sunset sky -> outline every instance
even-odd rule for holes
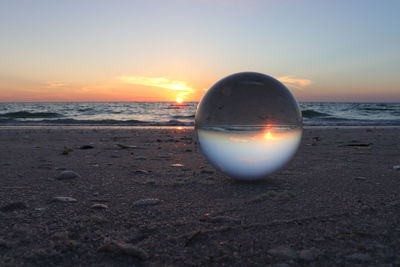
[[[0,102],[16,101],[173,101],[179,97],[186,101],[199,101],[207,89],[220,79],[230,74],[243,71],[255,71],[270,75],[284,82],[299,101],[333,101],[400,102],[400,1],[354,0],[306,0],[134,0],[127,1],[113,0],[59,0],[2,0],[0,6]]]

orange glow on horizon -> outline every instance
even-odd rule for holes
[[[46,77],[38,78],[15,80],[0,78],[0,102],[122,102],[126,101],[159,102],[173,102],[180,104],[200,101],[207,90],[218,78],[211,75],[199,77],[192,75],[168,75],[161,71],[156,75],[138,75],[112,76],[102,79],[94,77],[87,81],[78,79],[59,79]],[[343,84],[322,84],[320,89],[316,81],[299,77],[292,75],[277,77],[282,82],[286,84],[291,90],[298,102],[385,102],[399,102],[398,85],[390,85],[378,93],[374,88],[375,84],[366,85],[359,89],[357,85],[352,84],[344,86]],[[269,139],[274,139],[279,136],[272,131]],[[267,139],[266,133],[264,131],[263,138]],[[336,88],[340,85],[341,89]]]
[[[178,104],[182,104],[186,101],[199,101],[205,92],[204,88],[210,86],[207,83],[198,81],[170,79],[158,76],[158,78],[143,76],[127,76],[123,79],[117,75],[101,81],[94,81],[90,82],[49,79],[38,80],[29,83],[22,81],[11,84],[0,84],[0,102],[104,102],[137,101],[174,102]],[[181,102],[177,101],[177,97],[183,100]]]

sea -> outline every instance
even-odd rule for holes
[[[170,102],[82,102],[24,103],[8,103],[0,103],[0,126],[124,126],[194,126],[195,114],[198,102],[188,102],[181,104]],[[349,103],[327,102],[303,102],[298,104],[303,114],[303,126],[400,126],[400,103]]]

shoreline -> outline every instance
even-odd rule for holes
[[[112,125],[108,126],[90,126],[84,125],[80,126],[76,125],[65,125],[61,126],[51,125],[46,125],[42,126],[38,125],[30,125],[6,126],[0,125],[0,130],[25,129],[71,129],[69,130],[78,129],[113,129],[117,130],[132,129],[159,130],[177,130],[175,129],[183,130],[181,129],[190,130],[194,130],[195,126],[116,126]],[[365,125],[356,125],[342,126],[344,125],[334,126],[331,125],[327,126],[304,126],[303,124],[303,129],[307,130],[308,129],[364,129],[368,128],[375,129],[400,129],[400,125],[384,125],[386,126],[379,125],[375,126]]]

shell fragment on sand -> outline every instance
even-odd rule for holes
[[[144,149],[144,148],[139,146],[133,145],[127,145],[121,144],[117,144],[117,146],[118,146],[122,149]]]
[[[108,209],[108,205],[101,203],[96,203],[92,205],[91,208],[94,209]]]
[[[176,164],[171,164],[172,167],[182,167],[185,165],[178,163],[174,163]]]
[[[57,196],[53,198],[52,201],[55,202],[71,203],[74,203],[78,201],[74,198],[70,197]]]

